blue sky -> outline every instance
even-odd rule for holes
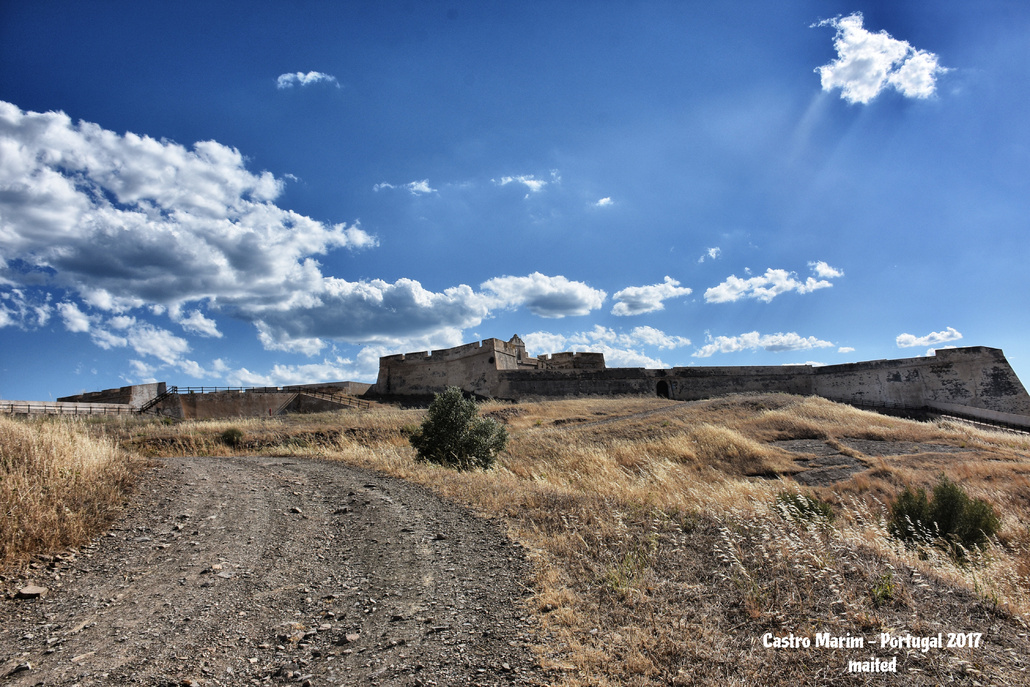
[[[33,2],[0,4],[0,399],[42,399],[156,379],[183,386],[243,386],[375,378],[379,356],[520,333],[533,353],[602,350],[612,367],[821,363],[918,356],[945,345],[1002,347],[1021,378],[1030,379],[1028,328],[1030,241],[1030,7],[1023,2],[267,2]]]

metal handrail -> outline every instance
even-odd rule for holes
[[[141,414],[146,412],[166,398],[170,396],[178,393],[178,387],[173,386],[141,406],[138,411]]]

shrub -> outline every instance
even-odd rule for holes
[[[940,542],[949,547],[954,555],[961,557],[964,550],[983,544],[1000,529],[1000,520],[992,505],[981,499],[970,498],[963,488],[942,475],[933,490],[932,500],[928,498],[925,490],[906,487],[891,506],[891,519],[889,525],[891,534],[906,541]]]
[[[776,502],[781,512],[793,518],[810,521],[816,519],[823,519],[828,522],[833,522],[835,514],[830,504],[815,497],[797,492],[783,491],[777,495]]]
[[[492,466],[497,455],[506,446],[508,435],[504,427],[491,419],[478,417],[476,403],[456,387],[451,387],[442,393],[436,394],[421,425],[408,439],[417,452],[417,461],[434,463],[464,471],[479,468],[486,469]]]
[[[224,444],[234,449],[239,447],[242,445],[244,434],[239,428],[232,427],[223,431],[221,435],[221,439]]]

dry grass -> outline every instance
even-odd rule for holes
[[[33,553],[49,551],[82,544],[107,525],[122,502],[132,481],[134,462],[130,455],[118,448],[114,441],[87,431],[83,425],[74,421],[45,419],[22,420],[0,417],[0,562],[0,566],[12,565]]]
[[[420,422],[422,411],[383,407],[367,413],[352,411],[269,420],[108,426],[124,435],[124,444],[146,454],[232,453],[218,436],[231,426],[245,433],[239,452],[317,456],[364,466],[429,486],[440,495],[499,520],[527,550],[536,569],[530,610],[540,619],[540,663],[554,670],[554,682],[567,685],[749,684],[866,684],[864,677],[846,673],[847,661],[890,651],[775,651],[761,646],[763,633],[809,635],[818,631],[872,637],[885,630],[923,635],[952,631],[984,632],[988,642],[982,649],[900,653],[904,684],[973,683],[1015,684],[1026,677],[1018,658],[1030,653],[1024,622],[1030,617],[1030,446],[1028,438],[949,423],[921,423],[886,417],[818,399],[769,394],[686,404],[656,399],[586,399],[516,404],[489,403],[482,411],[507,423],[512,442],[494,470],[482,473],[457,473],[415,461],[405,433]],[[997,505],[1004,525],[996,541],[961,566],[935,549],[907,550],[887,535],[885,505],[906,484],[932,486],[940,472],[948,473],[974,495]],[[796,518],[775,505],[778,493],[799,488],[788,476],[797,469],[791,455],[768,442],[814,437],[844,448],[846,441],[908,442],[952,448],[881,457],[849,449],[870,468],[832,487],[804,491],[835,505],[834,523]]]

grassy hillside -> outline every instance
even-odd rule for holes
[[[683,404],[659,399],[584,399],[484,406],[482,412],[506,423],[512,439],[496,470],[461,474],[415,462],[407,438],[423,412],[382,406],[374,411],[171,425],[113,418],[102,425],[126,447],[141,455],[261,453],[337,459],[412,480],[499,521],[525,546],[535,565],[531,611],[540,618],[539,657],[566,685],[751,684],[867,684],[870,679],[899,684],[1016,684],[1026,681],[1030,611],[1030,438],[949,423],[920,423],[876,415],[816,398],[764,394]],[[943,472],[1000,513],[1002,529],[986,548],[957,561],[936,547],[906,548],[887,534],[887,505],[907,485],[931,488]],[[982,633],[976,648],[879,648],[880,633],[926,637],[962,632]],[[763,637],[808,637],[814,646],[816,633],[866,638],[865,648],[767,648]],[[896,677],[848,673],[849,661],[867,661],[898,657]],[[803,516],[790,503],[829,503],[834,519]]]

